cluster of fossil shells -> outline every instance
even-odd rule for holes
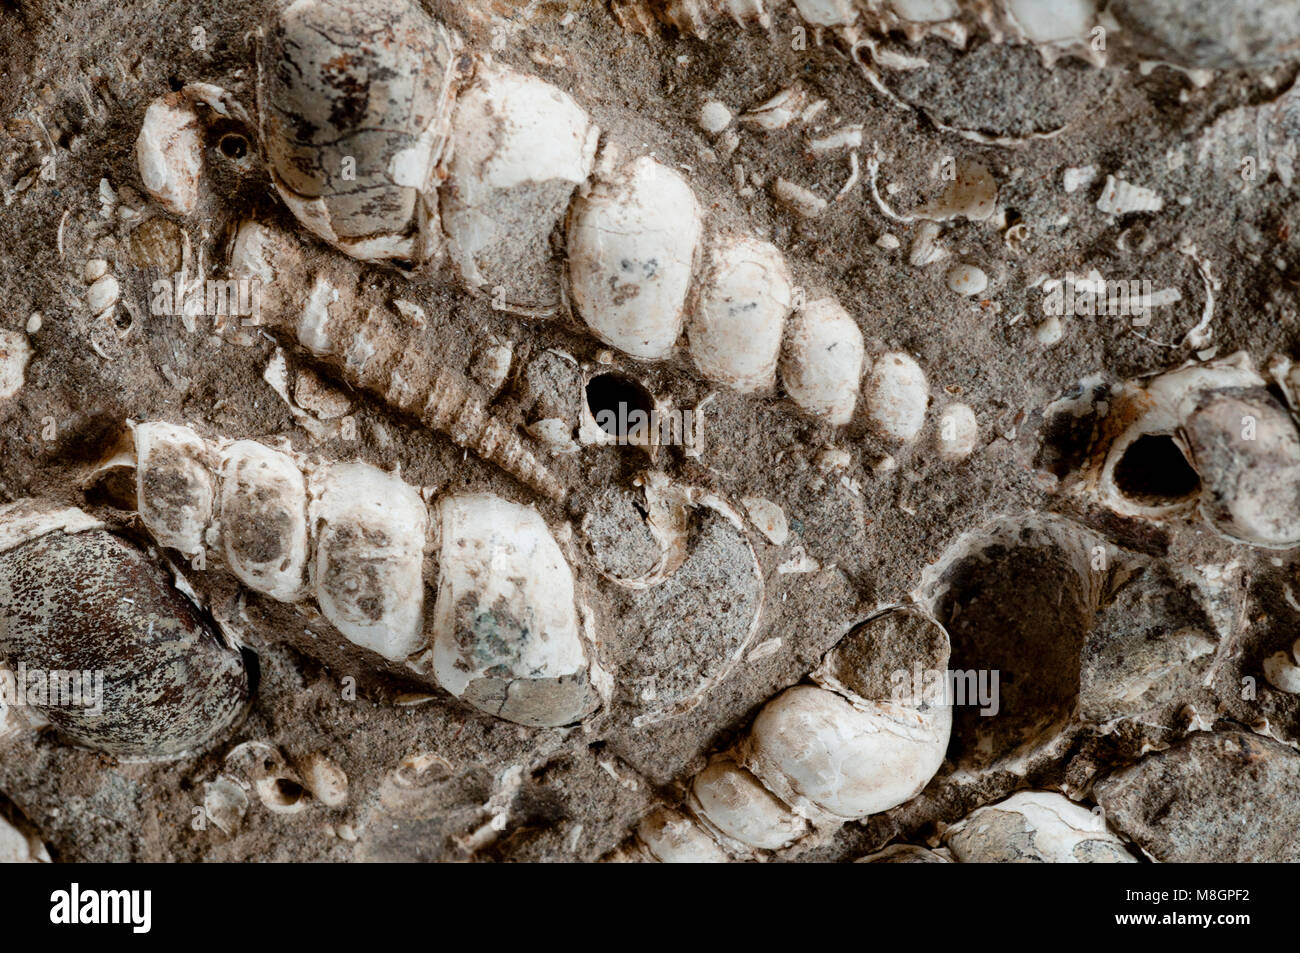
[[[578,721],[599,705],[573,573],[553,534],[536,509],[484,493],[448,494],[427,505],[419,490],[396,476],[364,462],[319,462],[251,440],[206,440],[190,428],[160,421],[134,424],[137,509],[146,529],[160,544],[190,557],[211,548],[242,585],[284,603],[313,599],[323,616],[352,644],[427,677],[468,704],[496,716],[530,726],[558,726]],[[432,606],[425,607],[426,584],[436,593]]]
[[[684,811],[662,807],[641,820],[629,855],[666,862],[723,861],[787,847],[816,828],[830,828],[893,808],[919,794],[943,764],[952,718],[950,699],[942,693],[925,693],[920,697],[897,691],[897,673],[919,663],[934,671],[946,670],[949,652],[948,635],[938,623],[916,608],[900,607],[876,615],[851,631],[829,652],[807,682],[788,688],[766,702],[741,740],[730,750],[715,756],[691,782]]]
[[[835,298],[805,294],[778,248],[743,231],[708,222],[692,187],[681,173],[651,156],[634,157],[602,136],[585,111],[563,89],[460,48],[461,41],[408,0],[360,6],[341,0],[315,0],[275,6],[265,28],[258,99],[260,137],[271,176],[282,199],[306,229],[358,260],[398,263],[410,271],[446,250],[464,287],[485,295],[500,309],[538,318],[566,308],[588,333],[635,359],[653,361],[672,359],[684,334],[689,363],[704,378],[743,393],[768,393],[778,385],[801,411],[837,427],[852,420],[866,374],[866,420],[888,439],[911,440],[922,424],[929,393],[924,374],[907,355],[869,359],[858,323]],[[137,149],[151,171],[145,187],[166,207],[175,207],[168,183],[188,176],[193,150],[148,117]],[[900,357],[908,366],[900,383],[910,404],[901,415],[890,403]],[[310,300],[319,314],[336,302],[333,291],[316,287]],[[173,142],[178,168],[164,175],[166,147]]]

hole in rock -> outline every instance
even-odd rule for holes
[[[248,141],[243,135],[231,133],[222,137],[219,142],[218,147],[222,154],[231,159],[238,160],[244,158],[248,153]]]
[[[597,425],[607,433],[622,440],[648,440],[652,425],[653,399],[649,391],[633,379],[614,373],[596,375],[586,384],[586,398],[590,412]]]
[[[1197,492],[1200,486],[1199,478],[1170,434],[1145,434],[1130,444],[1114,467],[1113,478],[1116,488],[1126,497],[1144,505],[1159,505],[1183,500]]]

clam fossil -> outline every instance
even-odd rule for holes
[[[32,701],[33,709],[71,742],[121,757],[146,760],[178,757],[210,743],[243,715],[251,690],[243,655],[166,576],[159,565],[134,546],[79,510],[22,501],[0,508],[0,654],[10,666],[60,677],[61,690]],[[78,697],[63,698],[70,685]]]

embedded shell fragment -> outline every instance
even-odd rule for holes
[[[202,170],[202,142],[199,120],[194,108],[180,92],[175,92],[152,102],[146,110],[136,144],[136,158],[141,179],[147,192],[169,212],[183,217],[192,213],[198,202],[200,177]]]
[[[451,115],[456,55],[451,35],[411,0],[386,0],[360,5],[343,0],[277,0],[270,13],[260,53],[262,77],[258,95],[262,139],[274,185],[287,206],[307,229],[351,256],[365,260],[423,261],[438,249],[433,192],[435,169],[445,147]]]
[[[473,82],[458,95],[451,129],[455,145],[440,193],[441,222],[448,239],[448,251],[468,286],[483,289],[508,306],[524,310],[553,310],[560,302],[560,270],[552,244],[552,234],[561,228],[573,191],[587,179],[592,170],[599,131],[569,94],[535,77],[486,62],[480,65]]]
[[[790,320],[780,366],[781,383],[787,394],[805,411],[825,418],[831,425],[843,425],[851,419],[857,401],[865,352],[862,334],[856,323],[834,299],[822,298],[809,303]]]
[[[979,809],[944,833],[944,842],[959,862],[1006,863],[1137,863],[1136,859],[1106,826],[1102,816],[1053,792],[1021,792],[999,803]]]

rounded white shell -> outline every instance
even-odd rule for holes
[[[319,475],[309,513],[316,544],[310,573],[321,612],[348,640],[393,661],[404,659],[423,647],[423,560],[428,514],[418,492],[399,478],[365,463],[332,464]]]
[[[202,146],[197,113],[178,92],[153,101],[146,110],[135,148],[138,168],[145,190],[169,212],[182,216],[190,214],[197,205],[202,164]]]
[[[467,284],[501,295],[507,304],[531,308],[554,308],[560,299],[559,272],[550,239],[563,220],[573,192],[591,173],[599,132],[583,109],[563,90],[532,76],[485,62],[471,86],[459,94],[452,122],[454,148],[447,178],[440,191],[440,212],[450,254]]]
[[[1057,793],[1028,791],[1016,794],[1001,802],[977,810],[944,832],[944,841],[959,862],[1137,863],[1118,838],[1107,829],[1101,816]]]
[[[441,499],[436,514],[439,545],[437,598],[433,617],[432,656],[434,674],[441,686],[457,697],[493,715],[533,726],[558,726],[576,721],[593,709],[596,700],[588,676],[588,661],[579,627],[572,571],[542,517],[532,508],[486,494],[462,494]]]
[[[1035,43],[1056,43],[1085,40],[1095,23],[1097,12],[1096,0],[1005,0],[1007,12],[1028,39]]]
[[[661,808],[648,815],[639,822],[637,829],[638,838],[655,860],[664,863],[725,863],[729,861],[729,857],[704,830],[689,818],[673,810]]]
[[[689,184],[674,170],[649,157],[641,157],[611,174],[598,176],[577,193],[568,224],[568,274],[572,297],[579,316],[602,341],[643,360],[665,358],[681,333],[684,306],[702,230],[701,212]]]
[[[782,386],[795,403],[809,413],[824,417],[833,425],[843,425],[851,419],[858,395],[865,353],[863,337],[858,325],[835,299],[823,298],[811,302],[791,319],[779,368]]]
[[[687,329],[689,352],[696,367],[705,378],[720,382],[744,394],[773,386],[785,322],[790,313],[793,289],[790,271],[776,246],[747,237],[724,239],[715,244]]]
[[[814,26],[848,26],[855,22],[858,15],[852,0],[794,0],[794,4],[803,20]]]
[[[978,439],[978,423],[971,406],[961,403],[954,403],[945,407],[939,417],[936,437],[940,458],[949,461],[954,461],[963,459],[972,453]]]
[[[886,702],[866,702],[858,708],[834,692],[808,685],[799,685],[786,690],[764,706],[743,746],[742,763],[794,810],[816,822],[856,820],[894,807],[919,794],[944,761],[951,725],[951,707],[944,706],[923,710]]]
[[[304,596],[308,550],[307,489],[301,470],[291,456],[250,440],[239,440],[224,450],[221,471],[220,513],[222,550],[232,573],[244,584],[279,601],[294,601]]]
[[[150,422],[133,425],[136,459],[137,509],[149,532],[160,545],[191,555],[202,550],[205,530],[212,516],[215,488],[209,451],[201,437],[190,428],[163,422]]]
[[[875,360],[868,378],[865,397],[867,417],[874,430],[886,437],[903,442],[913,441],[923,427],[929,396],[928,384],[921,368],[910,356],[899,352],[889,352]]]
[[[762,786],[752,774],[729,760],[716,760],[694,777],[691,789],[691,806],[706,829],[710,829],[721,842],[734,841],[747,848],[775,850],[789,845],[807,832],[807,823]]]

